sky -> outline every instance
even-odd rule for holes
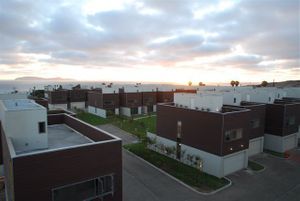
[[[129,81],[185,83],[189,81],[209,83],[225,83],[231,80],[237,80],[241,83],[245,82],[278,81],[300,79],[300,0],[238,0],[234,1],[222,0],[115,0],[53,0],[49,1],[41,0],[0,0],[0,80],[7,80],[23,76],[58,77],[89,81]]]

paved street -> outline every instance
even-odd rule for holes
[[[183,186],[180,184],[144,162],[123,150],[123,191],[124,201],[198,201],[202,200],[221,201],[238,201],[242,200],[249,201],[255,200],[274,201],[296,201],[300,200],[300,149],[295,150],[291,158],[286,160],[270,156],[265,153],[250,159],[257,161],[265,166],[267,168],[262,172],[256,173],[246,170],[242,170],[227,177],[232,180],[233,185],[223,191],[219,192],[214,195],[206,196],[200,195]],[[125,138],[125,143],[136,140],[135,138],[119,129],[115,129],[118,131],[116,135],[121,138]],[[100,126],[103,129],[110,128],[106,131],[112,132],[114,128],[111,125],[107,127]]]

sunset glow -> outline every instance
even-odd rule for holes
[[[299,1],[253,1],[185,1],[175,0],[171,3],[167,1],[150,1],[122,0],[98,1],[94,0],[76,1],[30,1],[1,1],[0,5],[1,19],[0,36],[2,43],[0,47],[0,79],[5,80],[14,79],[21,76],[58,77],[87,81],[121,81],[164,82],[185,84],[190,80],[194,83],[202,82],[209,83],[226,83],[231,80],[238,80],[242,82],[259,82],[263,80],[276,81],[300,79],[300,40]]]

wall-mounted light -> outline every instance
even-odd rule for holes
[[[231,147],[230,150],[231,151],[234,149]]]

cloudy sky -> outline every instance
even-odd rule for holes
[[[290,79],[300,79],[300,0],[242,0],[238,1],[216,0],[163,0],[145,0],[141,1],[133,0],[54,0],[49,1],[41,0],[0,0],[0,79],[12,79],[23,76],[60,77],[82,80],[139,81],[170,82],[186,83],[190,80],[194,82],[227,82],[233,79],[242,82],[258,82],[262,80],[275,81]]]

